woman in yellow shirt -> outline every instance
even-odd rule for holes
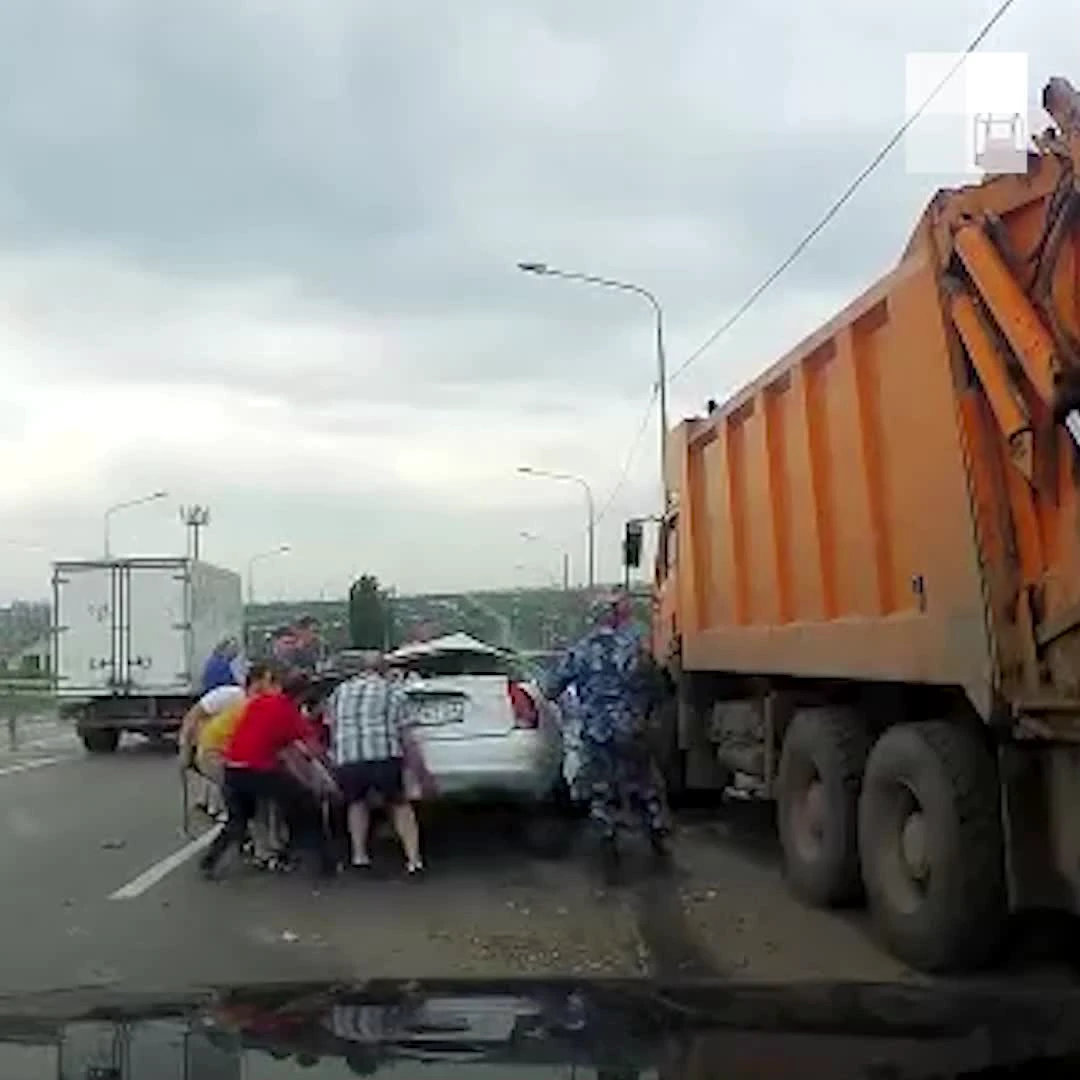
[[[202,725],[197,738],[195,761],[198,771],[220,789],[224,779],[224,765],[223,754],[225,746],[248,705],[245,698],[231,704],[210,718]]]
[[[224,760],[225,749],[241,719],[251,698],[266,691],[272,675],[270,667],[265,664],[253,664],[248,673],[245,688],[245,696],[228,704],[201,722],[196,735],[195,762],[198,772],[213,784],[220,794],[223,787],[225,765]],[[276,854],[283,845],[275,806],[262,806],[252,825],[251,837],[252,851],[256,864],[275,869],[279,861]]]
[[[243,713],[248,698],[264,689],[270,671],[265,665],[253,665],[247,675],[245,687],[233,686],[221,686],[208,691],[188,712],[181,725],[180,740],[182,761],[187,769],[194,765],[198,778],[205,786],[196,799],[196,806],[201,806],[211,817],[219,817],[224,810],[221,795],[223,772],[222,752],[225,744]]]

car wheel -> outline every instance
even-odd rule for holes
[[[575,826],[573,820],[563,813],[545,808],[528,814],[521,823],[520,835],[524,845],[531,854],[547,859],[556,859],[565,856],[570,849]]]

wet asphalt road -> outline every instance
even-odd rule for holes
[[[268,877],[236,865],[216,884],[198,879],[191,839],[182,833],[176,759],[134,739],[115,755],[89,758],[65,729],[43,723],[16,752],[0,748],[0,995],[83,986],[164,992],[225,983],[390,977],[553,975],[655,975],[789,981],[795,979],[903,980],[917,978],[874,946],[863,917],[806,911],[784,889],[767,816],[759,806],[686,813],[681,820],[674,867],[667,876],[652,873],[645,859],[630,865],[624,885],[603,889],[583,852],[552,863],[525,854],[502,822],[483,815],[435,815],[425,825],[429,873],[423,882],[406,881],[392,842],[376,846],[377,874],[316,884],[308,876]],[[1071,972],[1036,967],[1030,978],[1072,979]]]

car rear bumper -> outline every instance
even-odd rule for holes
[[[465,799],[506,798],[523,801],[540,801],[549,797],[557,787],[562,771],[562,751],[559,741],[531,731],[515,731],[506,735],[463,739],[436,739],[422,742],[425,762],[435,781],[434,799]]]

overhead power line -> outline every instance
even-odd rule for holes
[[[885,159],[970,56],[980,45],[1016,0],[1004,0],[926,98],[895,132],[862,170],[856,176],[820,219],[799,241],[785,258],[747,297],[723,323],[714,331],[682,362],[670,376],[671,381],[680,376],[736,324],[757,301],[794,263],[803,252],[833,219],[863,183]]]
[[[760,298],[797,260],[822,231],[826,228],[862,185],[893,150],[971,55],[977,50],[995,26],[1014,4],[1015,0],[1003,0],[942,78],[909,117],[904,121],[818,220],[768,276],[754,289],[726,320],[703,341],[669,376],[669,382],[679,377],[700,358],[749,311]],[[626,456],[619,478],[596,516],[597,523],[607,515],[629,480],[630,473],[648,426],[658,394],[658,388],[655,384],[646,403],[646,409]]]
[[[627,482],[634,462],[648,427],[655,403],[658,397],[658,387],[654,386],[640,423],[625,459],[620,475],[614,486],[595,517],[598,524],[610,510]]]
[[[598,510],[594,520],[597,526],[609,514],[617,499],[628,482],[634,462],[641,448],[658,396],[658,388],[654,385],[653,390],[648,399],[642,416],[630,445],[617,480]],[[564,534],[567,541],[572,537],[576,540],[581,535],[579,529],[571,533]]]

